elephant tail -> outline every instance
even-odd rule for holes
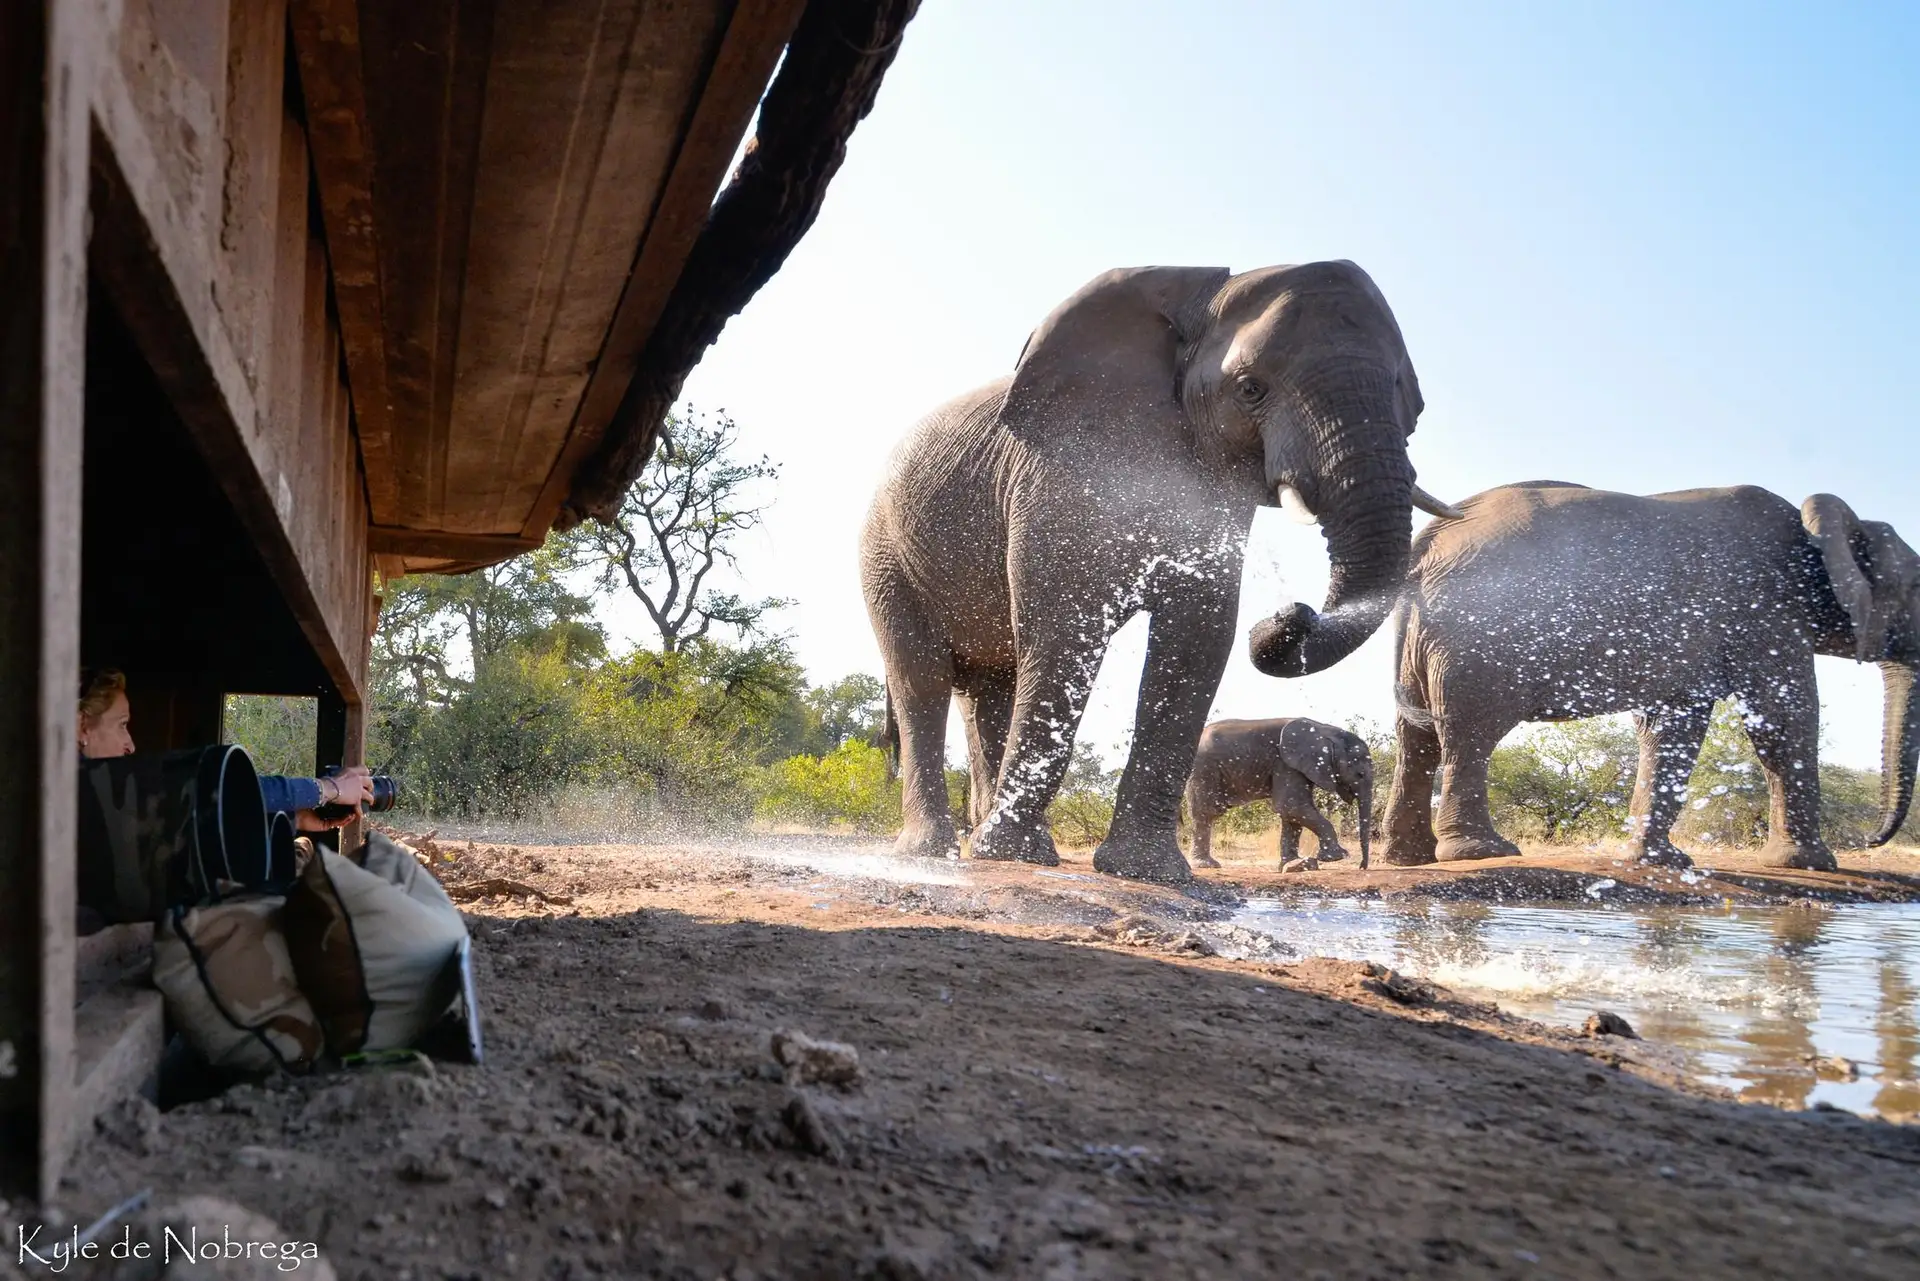
[[[1394,693],[1397,717],[1418,729],[1432,730],[1434,722],[1433,714],[1416,700],[1420,694],[1409,684],[1411,657],[1407,651],[1408,640],[1407,633],[1412,604],[1408,596],[1404,595],[1397,604],[1393,617],[1393,647],[1395,670]]]
[[[887,778],[890,783],[899,778],[901,743],[900,733],[889,684],[885,692],[882,744],[886,757]]]

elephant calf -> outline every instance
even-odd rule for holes
[[[1306,718],[1216,721],[1203,730],[1185,794],[1193,826],[1193,862],[1202,867],[1219,867],[1210,854],[1211,824],[1230,807],[1269,798],[1280,821],[1280,857],[1282,866],[1297,856],[1302,826],[1315,832],[1322,861],[1346,857],[1334,827],[1313,803],[1316,786],[1358,806],[1361,868],[1369,867],[1374,773],[1367,742],[1353,733]]]

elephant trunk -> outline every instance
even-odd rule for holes
[[[1920,762],[1920,722],[1911,714],[1917,668],[1908,662],[1893,660],[1880,663],[1885,688],[1880,828],[1867,842],[1869,847],[1878,847],[1892,840],[1905,821],[1913,795],[1917,762]]]
[[[1328,471],[1332,482],[1320,485],[1323,524],[1332,570],[1327,600],[1320,614],[1299,601],[1255,626],[1250,633],[1250,658],[1257,669],[1270,676],[1295,677],[1319,672],[1349,656],[1377,630],[1393,607],[1405,576],[1411,542],[1413,482],[1402,439],[1395,433],[1393,440],[1363,454],[1351,455]]]

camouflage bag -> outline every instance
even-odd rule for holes
[[[172,907],[218,897],[236,885],[251,890],[282,890],[292,877],[290,843],[269,843],[267,817],[257,775],[245,750],[233,744],[82,762],[79,779],[78,902],[111,922],[157,921]]]
[[[282,925],[283,899],[277,896],[250,895],[221,902],[169,910],[155,931],[153,979],[164,998],[169,1018],[193,1048],[215,1067],[249,1073],[306,1069],[325,1047],[318,1016],[298,986]]]
[[[326,848],[316,850],[287,896],[286,928],[289,950],[300,981],[324,1027],[328,1047],[335,1055],[414,1047],[461,996],[461,955],[468,938],[464,919],[440,885],[413,860],[412,875],[389,845],[369,850],[372,871]]]

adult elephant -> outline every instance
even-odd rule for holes
[[[1422,530],[1397,622],[1399,706],[1396,767],[1386,822],[1385,860],[1405,864],[1517,854],[1492,826],[1486,772],[1493,747],[1518,723],[1635,711],[1641,756],[1631,808],[1630,842],[1645,860],[1684,867],[1691,861],[1669,839],[1716,699],[1736,695],[1772,792],[1768,864],[1828,871],[1837,865],[1819,834],[1819,707],[1814,658],[1823,654],[1879,663],[1886,687],[1881,826],[1871,845],[1888,841],[1907,815],[1920,743],[1909,707],[1920,653],[1920,559],[1888,524],[1860,520],[1839,497],[1816,493],[1800,506],[1755,487],[1700,489],[1640,497],[1551,482],[1499,487],[1463,503],[1464,516]],[[1442,772],[1438,814],[1430,813],[1434,769]]]
[[[1374,778],[1370,748],[1357,734],[1305,717],[1254,720],[1226,720],[1210,723],[1201,735],[1185,793],[1193,834],[1193,862],[1203,867],[1218,867],[1209,850],[1214,819],[1231,807],[1268,798],[1280,822],[1279,851],[1282,868],[1297,856],[1302,826],[1316,835],[1320,860],[1336,860],[1346,857],[1333,824],[1313,804],[1316,787],[1357,806],[1361,869],[1369,867]]]
[[[1298,513],[1320,513],[1333,571],[1324,613],[1297,603],[1254,629],[1253,660],[1272,675],[1310,674],[1352,653],[1383,621],[1406,566],[1413,506],[1450,511],[1417,491],[1406,445],[1423,404],[1413,367],[1387,302],[1362,270],[1344,261],[1231,273],[1222,268],[1152,267],[1106,272],[1063,303],[1030,336],[1012,374],[952,401],[922,421],[897,450],[860,541],[864,590],[885,663],[904,776],[902,854],[947,855],[958,850],[942,775],[949,695],[961,695],[971,751],[975,858],[1059,861],[1043,816],[1059,784],[1098,664],[1114,630],[1139,610],[1152,617],[1131,751],[1097,869],[1164,883],[1191,879],[1175,835],[1180,797],[1203,721],[1230,653],[1244,543],[1256,506],[1277,501]]]

